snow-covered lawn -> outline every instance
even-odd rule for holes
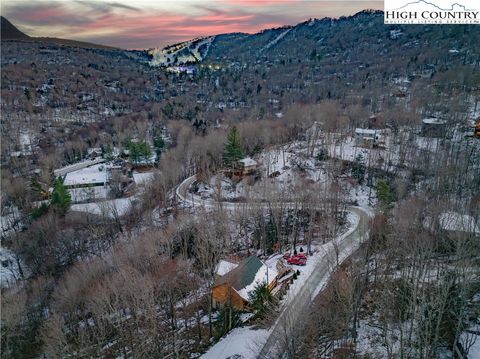
[[[122,198],[111,200],[104,201],[100,202],[89,203],[75,204],[71,206],[71,210],[74,211],[90,213],[100,215],[104,215],[113,218],[117,216],[123,216],[131,209],[135,199],[133,196],[128,198]]]
[[[137,186],[144,186],[150,182],[153,179],[154,173],[153,171],[147,172],[140,172],[134,171],[133,174],[133,178]]]
[[[255,359],[257,356],[268,337],[269,331],[265,329],[258,329],[251,327],[243,327],[234,329],[206,352],[201,358],[206,359],[225,359],[229,358],[242,359]]]

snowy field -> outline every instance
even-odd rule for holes
[[[208,350],[201,358],[206,359],[224,359],[228,358],[235,359],[253,359],[257,358],[258,354],[268,337],[269,331],[265,329],[256,329],[252,327],[243,327],[239,328],[235,328],[223,338],[215,345]]]
[[[118,216],[122,216],[128,213],[135,201],[135,197],[130,197],[128,198],[121,198],[112,200],[108,200],[99,202],[89,203],[75,204],[71,206],[70,210],[72,211],[83,212],[100,215],[112,218],[114,218]]]

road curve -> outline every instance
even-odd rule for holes
[[[317,266],[294,298],[284,306],[279,316],[273,325],[268,338],[259,353],[258,358],[266,359],[282,357],[282,353],[288,345],[288,341],[294,334],[299,321],[315,297],[322,289],[337,266],[337,252],[338,254],[338,264],[340,264],[357,250],[361,243],[367,238],[369,231],[369,222],[374,212],[369,208],[349,206],[348,211],[357,215],[359,219],[355,227],[351,228],[348,232],[336,238],[328,245],[323,247],[325,252],[322,261]],[[176,189],[176,194],[180,200],[192,206],[202,206],[208,208],[213,208],[219,205],[213,200],[205,200],[193,195],[189,199],[188,192],[189,187],[195,182],[196,176],[194,175],[184,180]],[[230,209],[234,209],[238,203],[228,202],[222,202],[222,207]]]

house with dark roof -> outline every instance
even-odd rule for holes
[[[220,305],[229,305],[238,310],[243,310],[247,309],[249,302],[249,294],[259,285],[266,282],[271,290],[275,287],[278,274],[276,268],[269,267],[256,256],[250,256],[241,262],[234,268],[223,275],[218,277],[212,289],[212,296],[214,308]]]

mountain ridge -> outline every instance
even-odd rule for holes
[[[67,39],[52,37],[32,37],[19,30],[15,25],[6,18],[4,16],[0,16],[1,20],[1,41],[30,41],[52,43],[59,45],[75,47],[83,48],[104,49],[117,49],[117,48],[105,45],[98,44],[87,42]]]
[[[230,42],[230,46],[234,47],[243,41],[247,42],[251,40],[254,42],[262,42],[261,45],[252,44],[249,50],[259,46],[259,50],[255,51],[255,56],[261,55],[266,50],[276,46],[280,41],[291,33],[304,26],[311,26],[328,22],[341,22],[350,19],[355,19],[365,15],[377,17],[383,16],[383,11],[374,9],[366,9],[349,16],[342,16],[338,18],[325,17],[320,19],[312,18],[294,25],[287,25],[271,28],[263,29],[255,33],[234,32],[217,34],[193,39],[160,48],[153,48],[146,50],[151,58],[150,65],[164,67],[173,66],[188,65],[201,62],[205,60],[213,60],[217,55],[211,55],[212,49],[215,49],[216,44],[224,42]],[[208,41],[208,46],[201,48],[202,45],[207,45],[201,42]]]

